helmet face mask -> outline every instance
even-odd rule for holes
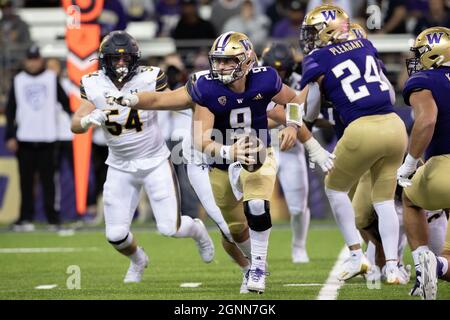
[[[406,66],[408,73],[409,77],[410,76],[415,73],[424,69],[423,65],[421,63],[420,58],[421,54],[419,50],[419,48],[412,47],[411,46],[410,51],[414,53],[414,57],[412,58],[407,58],[406,61]]]
[[[229,56],[211,55],[209,58],[210,62],[211,70],[212,77],[219,80],[225,84],[228,84],[242,77],[243,76],[242,63],[245,58],[241,54],[241,59],[237,56]],[[226,67],[221,68],[222,63]]]
[[[106,75],[112,80],[120,83],[125,82],[135,75],[140,57],[140,52],[137,43],[134,38],[124,31],[114,31],[105,37],[100,46],[99,53],[100,66]]]
[[[253,50],[253,46],[247,36],[241,33],[235,32],[228,32],[221,35],[215,40],[209,53],[210,73],[212,78],[218,80],[227,85],[245,76],[253,66],[256,61],[255,54]]]
[[[319,29],[314,25],[307,25],[303,24],[300,29],[299,45],[300,49],[303,54],[308,54],[316,48],[318,47],[317,41],[318,43],[319,39]]]

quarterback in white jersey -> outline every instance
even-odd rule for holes
[[[170,154],[157,124],[157,116],[155,111],[137,111],[112,103],[107,98],[111,92],[126,92],[161,91],[167,87],[167,77],[159,68],[137,66],[140,54],[136,41],[124,31],[113,31],[100,44],[99,55],[101,70],[82,77],[80,90],[82,99],[81,105],[74,115],[72,121],[72,132],[77,133],[84,133],[92,126],[101,126],[104,132],[109,151],[106,163],[109,167],[103,193],[106,236],[109,242],[121,253],[130,258],[131,263],[123,282],[139,282],[148,263],[148,258],[142,248],[137,246],[136,241],[130,231],[130,227],[139,199],[140,192],[143,186],[148,196],[154,213],[158,231],[163,235],[177,237],[190,237],[196,241],[201,256],[204,262],[211,262],[214,256],[214,246],[203,223],[198,219],[193,219],[188,216],[181,216],[179,208],[179,186],[169,158]]]
[[[294,147],[288,150],[283,151],[278,148],[274,148],[278,166],[277,176],[283,191],[291,218],[292,240],[292,259],[293,263],[308,263],[309,259],[306,249],[306,241],[310,220],[310,213],[308,205],[308,177],[304,146],[297,140]],[[273,67],[277,70],[283,82],[296,90],[300,90],[300,82],[301,76],[297,73],[293,72],[295,61],[293,51],[285,43],[274,43],[263,51],[261,59],[261,64]],[[277,134],[279,130],[272,130]],[[275,138],[271,141],[278,141]]]

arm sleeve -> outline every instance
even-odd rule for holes
[[[414,92],[420,91],[426,89],[430,90],[430,92],[433,88],[433,83],[426,73],[420,72],[414,74],[409,78],[405,84],[403,91],[403,96],[405,104],[410,105],[410,95]]]
[[[281,90],[283,85],[283,83],[278,73],[274,68],[270,67],[264,67],[268,70],[260,73],[255,73],[254,76],[258,76],[259,77],[257,81],[259,81],[264,84],[263,89],[264,87],[264,90],[271,98],[278,94]]]
[[[168,86],[167,79],[167,75],[161,70],[160,70],[157,77],[156,82],[155,90],[158,91],[164,91],[167,87]]]
[[[390,100],[392,105],[395,105],[396,99],[396,97],[395,90],[393,86],[383,71],[382,69],[380,73],[381,80],[385,82],[389,87],[389,92]]]
[[[319,85],[319,84],[315,82],[313,83],[309,83],[308,86],[308,92],[306,100],[306,104],[307,108],[306,112],[305,117],[304,116],[305,121],[312,122],[317,119],[320,113],[321,108],[321,95]]]
[[[186,84],[186,88],[188,93],[191,97],[194,102],[201,105],[204,105],[202,92],[199,88],[199,82],[201,82],[201,78],[196,79],[198,77],[194,74],[189,77],[189,79]]]
[[[6,108],[6,127],[5,140],[11,139],[12,138],[16,138],[16,132],[17,128],[16,121],[16,108],[17,110],[16,101],[15,95],[14,80],[11,86],[8,98],[8,100]]]
[[[82,99],[84,99],[88,100],[87,95],[85,90],[84,85],[81,79],[80,84],[80,95]]]
[[[65,91],[61,85],[58,78],[57,83],[57,99],[62,106],[63,110],[69,114],[70,115],[71,115],[70,104],[69,99]]]
[[[311,55],[305,57],[302,63],[302,69],[303,71],[300,85],[302,90],[308,83],[315,82],[323,73],[324,75],[325,71],[323,64],[319,64],[316,60],[315,55],[311,54]]]

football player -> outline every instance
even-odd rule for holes
[[[141,93],[114,97],[117,102],[139,109],[183,109],[188,104],[195,104],[194,121],[194,143],[196,148],[211,155],[214,161],[210,177],[215,199],[225,218],[235,242],[247,257],[251,257],[251,269],[243,278],[243,283],[249,290],[261,293],[265,291],[266,262],[268,242],[271,226],[269,199],[272,194],[275,179],[276,167],[267,127],[267,107],[271,101],[281,105],[287,105],[285,127],[282,134],[281,149],[287,149],[295,143],[298,131],[300,131],[301,139],[309,153],[310,161],[318,164],[325,172],[332,169],[334,156],[321,147],[305,126],[302,126],[301,108],[296,102],[304,100],[295,91],[283,84],[276,71],[269,67],[256,67],[256,57],[252,44],[246,35],[236,32],[228,32],[221,35],[215,40],[209,54],[211,71],[201,74],[197,73],[187,84],[185,89],[181,88],[170,93]],[[228,164],[238,161],[244,166],[256,165],[261,167],[256,171],[241,170],[239,178],[243,191],[243,201],[235,197],[228,173]],[[267,156],[264,162],[256,163],[255,154],[259,149],[265,149]],[[249,133],[255,133],[261,143],[258,147],[252,146],[247,139]],[[240,139],[237,134],[245,134]]]
[[[296,140],[294,147],[286,151],[282,151],[278,148],[274,148],[276,158],[278,165],[277,175],[283,191],[290,215],[290,219],[292,234],[292,259],[293,263],[308,263],[309,259],[306,249],[306,242],[310,219],[310,213],[308,205],[308,178],[304,146]],[[260,62],[260,65],[270,66],[276,70],[284,83],[294,89],[299,89],[301,75],[293,71],[296,65],[293,49],[284,43],[274,43],[263,51]]]
[[[416,278],[419,285],[419,292],[423,299],[436,299],[437,293],[437,278],[441,277],[446,280],[450,280],[450,275],[448,271],[448,260],[450,256],[450,238],[448,230],[442,256],[436,257],[428,247],[428,232],[426,216],[424,210],[436,210],[444,208],[450,208],[450,187],[448,183],[448,174],[450,170],[450,110],[448,106],[448,92],[450,88],[450,29],[443,27],[433,27],[425,30],[418,35],[412,48],[415,57],[407,60],[407,66],[410,77],[405,84],[403,95],[406,104],[412,106],[415,120],[411,134],[408,154],[403,163],[397,172],[398,183],[404,187],[403,197],[404,221],[408,241],[411,248],[416,269]],[[425,164],[417,169],[418,162],[424,153]],[[418,169],[411,180],[408,178]]]
[[[205,227],[201,220],[179,215],[179,187],[169,157],[170,153],[161,135],[157,122],[156,111],[136,111],[107,101],[107,97],[114,93],[120,92],[125,93],[147,91],[160,91],[165,89],[167,85],[166,76],[159,68],[139,66],[140,53],[137,41],[124,31],[115,31],[108,34],[100,44],[99,53],[100,70],[83,77],[81,81],[81,105],[72,118],[72,132],[83,133],[93,126],[102,126],[109,149],[109,154],[106,163],[109,167],[103,193],[106,230],[106,237],[113,247],[131,260],[124,282],[139,282],[149,260],[142,248],[137,246],[136,240],[130,231],[130,227],[139,199],[140,189],[144,188],[149,198],[155,217],[158,231],[165,236],[194,238],[204,262],[211,262],[214,256],[214,247]]]
[[[397,250],[399,226],[394,204],[394,194],[396,182],[396,171],[400,164],[407,145],[407,135],[403,121],[395,114],[391,100],[389,86],[380,75],[382,68],[376,50],[368,39],[348,40],[349,32],[349,17],[340,7],[332,5],[322,5],[314,9],[306,15],[300,31],[300,46],[307,55],[303,61],[302,88],[311,83],[317,83],[326,98],[333,104],[339,118],[346,128],[334,151],[336,155],[336,166],[325,179],[326,194],[330,202],[333,213],[350,250],[350,258],[343,264],[339,279],[347,280],[368,270],[370,265],[361,249],[358,232],[355,225],[355,215],[348,193],[352,187],[366,171],[370,170],[371,180],[371,201],[379,219],[379,229],[386,257],[387,283],[394,283],[398,281]]]

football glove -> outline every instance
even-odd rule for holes
[[[108,115],[110,112],[110,110],[104,110],[96,109],[92,111],[92,112],[85,116],[81,118],[80,123],[80,124],[83,129],[86,129],[92,125],[99,126],[103,125],[108,119]]]

